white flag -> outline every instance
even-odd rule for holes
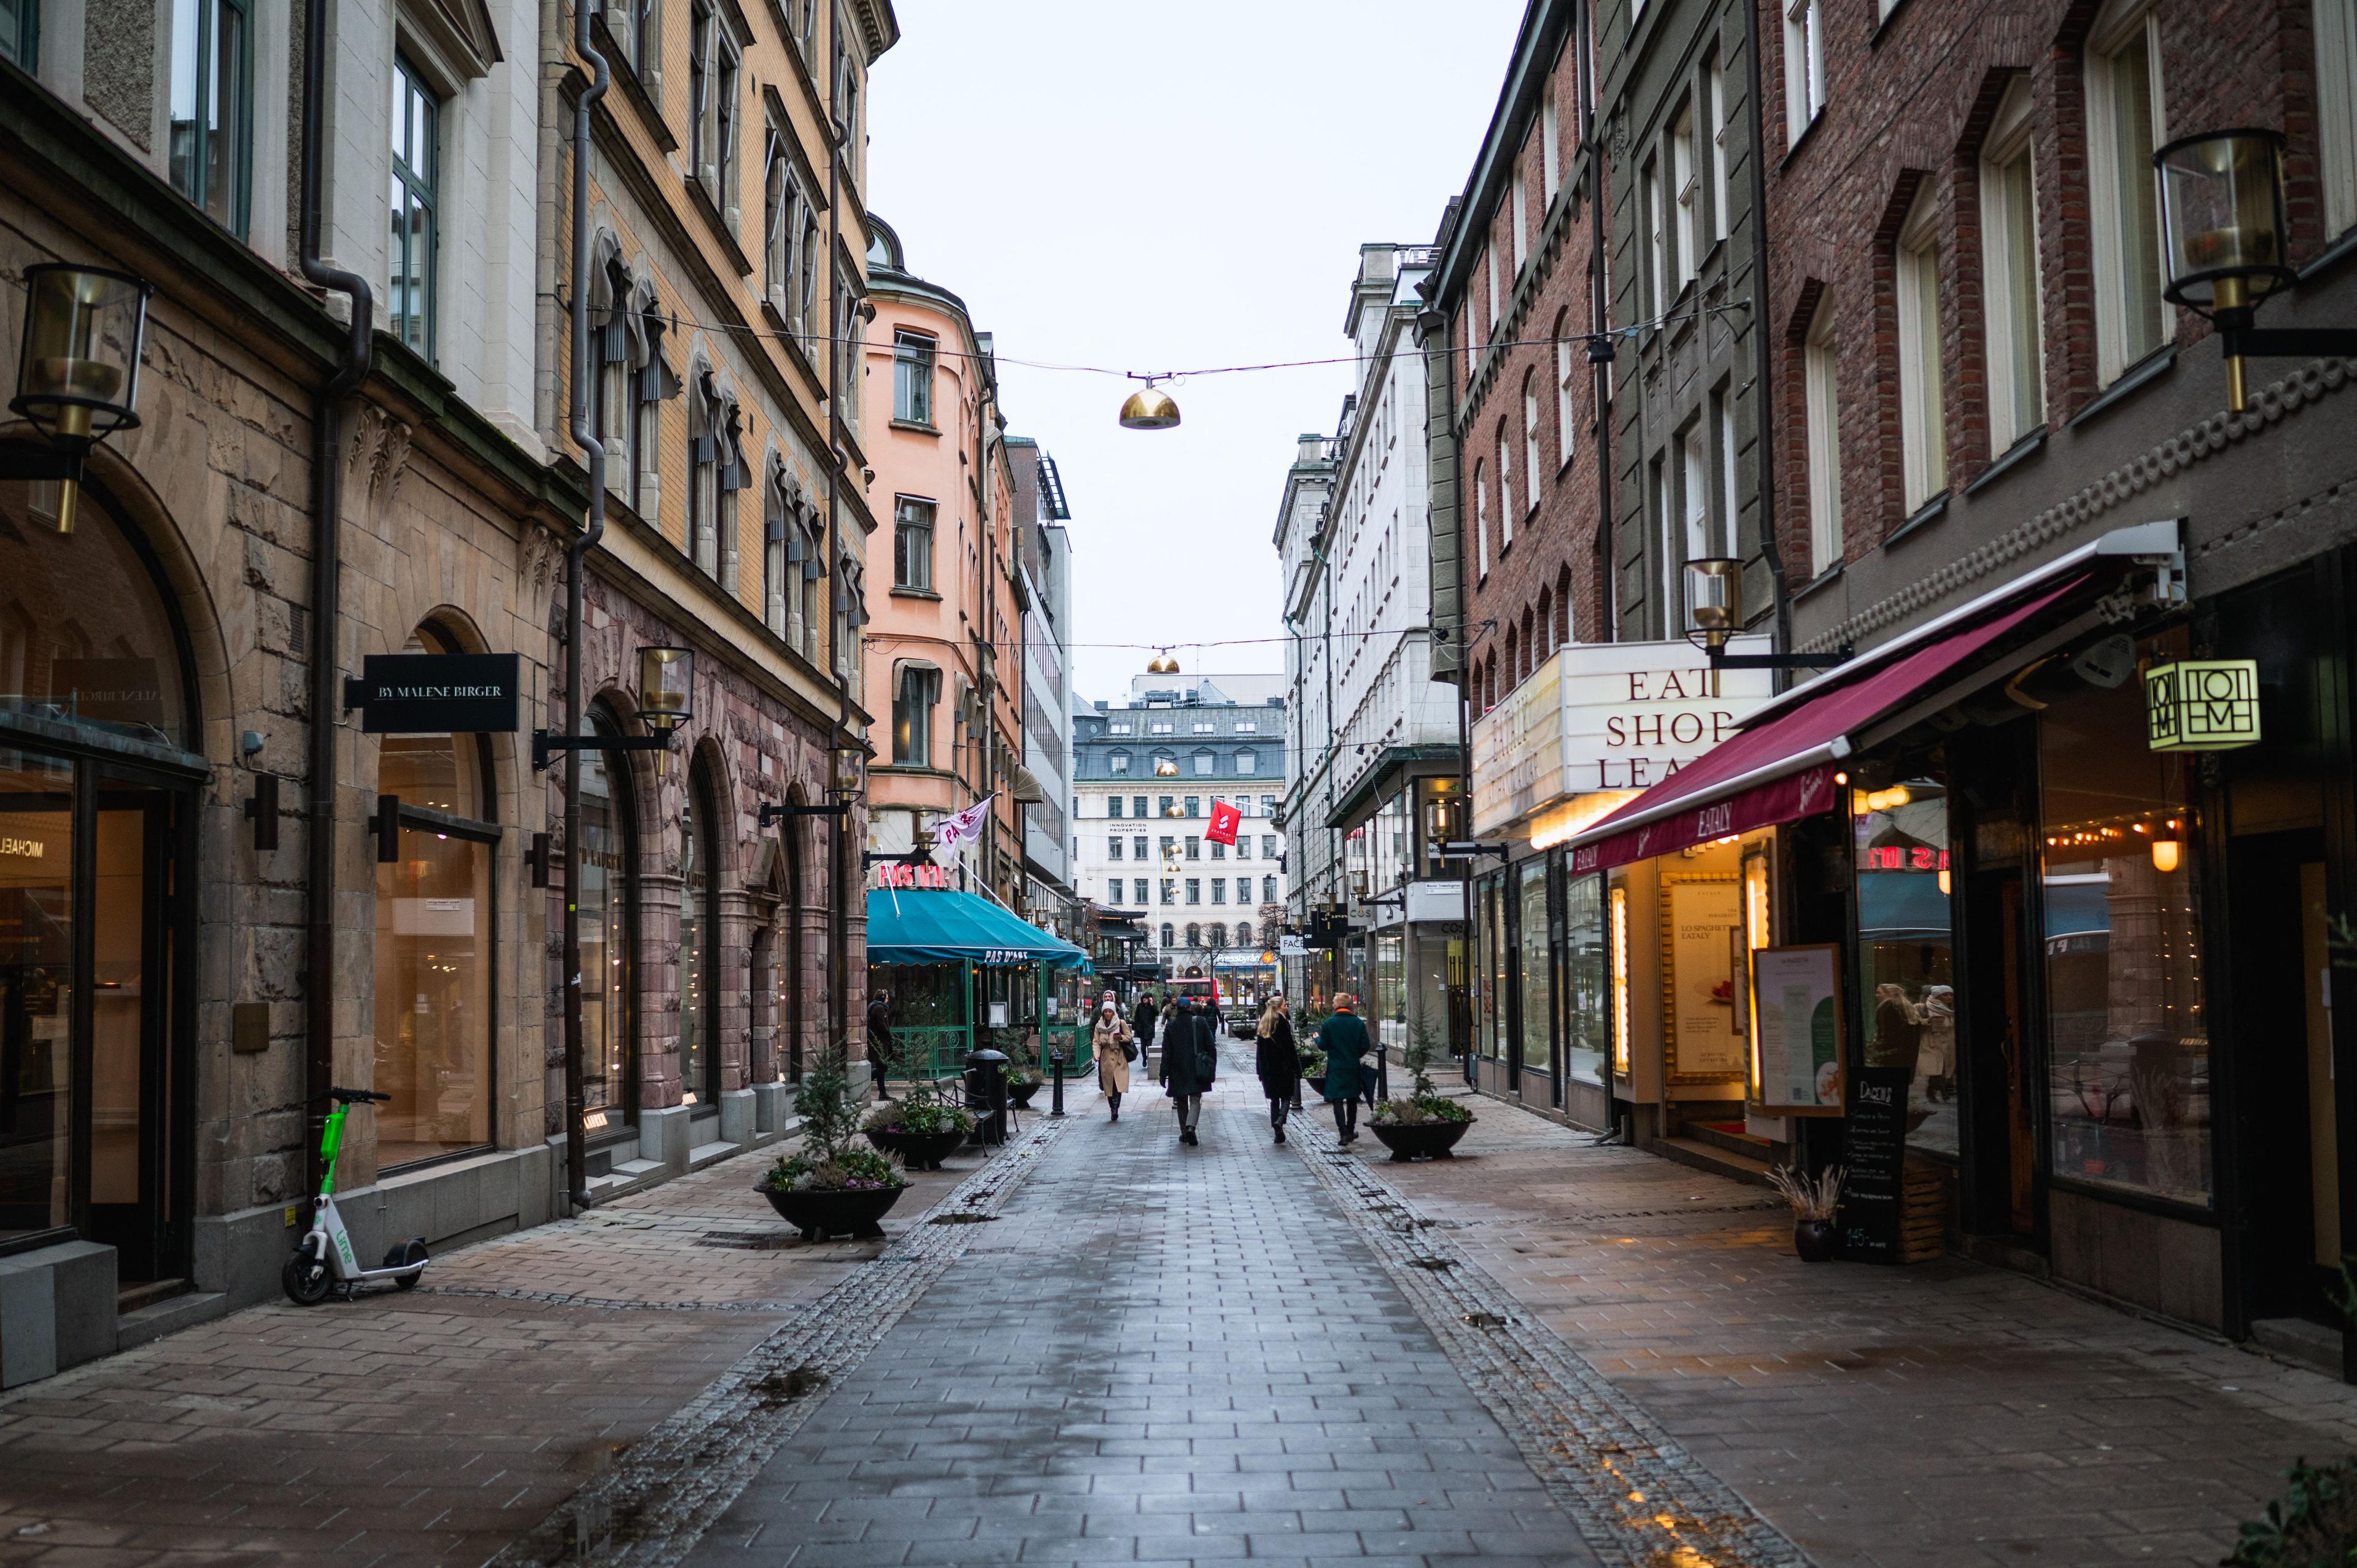
[[[962,845],[980,839],[993,796],[986,796],[971,807],[936,821],[933,826],[934,843],[931,858],[945,868],[955,865]]]

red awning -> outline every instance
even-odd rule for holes
[[[1572,839],[1573,872],[1590,873],[1830,810],[1838,802],[1833,775],[1850,749],[1849,736],[1889,714],[2076,588],[2077,579],[1986,623],[1943,639],[1848,684],[1839,685],[1718,746]]]

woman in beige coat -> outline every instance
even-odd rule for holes
[[[1092,1034],[1092,1047],[1099,1069],[1100,1086],[1109,1102],[1111,1120],[1117,1122],[1122,1097],[1131,1085],[1129,1055],[1135,1036],[1129,1025],[1123,1019],[1113,1002],[1103,1004]]]

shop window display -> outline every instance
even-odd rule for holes
[[[1910,1076],[1907,1111],[1910,1145],[1953,1154],[1958,1150],[1954,988],[1947,791],[1938,780],[1918,777],[1852,792],[1859,935],[1856,1005],[1864,1023],[1866,1067],[1906,1069]]]
[[[633,969],[630,929],[636,899],[634,811],[626,757],[587,749],[579,754],[582,831],[580,915],[586,1126],[593,1133],[622,1125],[634,1118],[635,1101],[631,1094],[630,985]],[[592,709],[591,726],[599,736],[619,736],[619,730],[603,709]]]
[[[1478,964],[1487,971],[1479,988],[1477,1018],[1480,1053],[1491,1060],[1503,1059],[1501,1037],[1503,1021],[1501,1010],[1506,978],[1504,950],[1506,933],[1503,922],[1503,875],[1493,875],[1481,880],[1479,890]]]
[[[1606,1080],[1611,1030],[1604,892],[1600,875],[1568,878],[1566,887],[1566,1055],[1568,1078],[1601,1086]]]
[[[2184,755],[2148,750],[2137,682],[2115,691],[2087,689],[2055,700],[2040,716],[2044,963],[2052,1171],[2059,1177],[2123,1187],[2180,1202],[2207,1206],[2211,1197],[2211,1066],[2199,936],[2198,825],[2189,807],[2192,762]],[[2139,646],[2144,661],[2170,656],[2182,633]]]
[[[1404,1048],[1409,1041],[1405,982],[1405,938],[1399,931],[1386,931],[1374,934],[1374,976],[1372,1017],[1379,1045],[1388,1049]]]
[[[1517,891],[1520,918],[1518,961],[1521,1006],[1520,1028],[1523,1066],[1529,1070],[1552,1071],[1551,1013],[1553,984],[1548,942],[1547,865],[1544,859],[1534,859],[1520,867]]]

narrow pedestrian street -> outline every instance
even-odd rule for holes
[[[609,1563],[832,1565],[1228,1562],[1889,1565],[2217,1561],[2292,1460],[2357,1443],[2357,1398],[2330,1380],[1961,1261],[1909,1269],[1801,1265],[1763,1192],[1589,1138],[1491,1101],[1454,1162],[1398,1166],[1369,1138],[1345,1154],[1315,1106],[1275,1148],[1256,1087],[1233,1047],[1192,1149],[1150,1090],[1112,1123],[1094,1091],[1073,1091],[1064,1121],[1033,1115],[1006,1151],[918,1177],[877,1242],[803,1246],[749,1189],[753,1162],[732,1161],[649,1194],[439,1259],[424,1287],[306,1310],[265,1305],[90,1366],[0,1400],[0,1561],[53,1564]]]

